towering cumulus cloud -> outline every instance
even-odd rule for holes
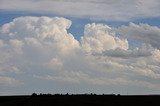
[[[133,24],[116,28],[101,24],[89,24],[85,25],[84,36],[81,37],[80,41],[76,40],[72,34],[67,31],[70,27],[72,22],[70,20],[60,17],[31,17],[22,17],[16,18],[11,22],[3,25],[0,29],[0,87],[4,87],[4,92],[8,92],[10,88],[15,89],[15,93],[22,93],[21,90],[27,88],[28,92],[35,92],[32,90],[36,90],[40,92],[46,91],[61,92],[65,93],[67,89],[72,92],[87,92],[87,88],[94,92],[101,87],[108,88],[109,93],[114,89],[112,88],[124,87],[131,91],[136,87],[140,89],[150,90],[158,90],[160,87],[159,81],[160,77],[160,52],[158,42],[159,39],[154,40],[159,34],[159,28],[146,25],[139,25]],[[130,41],[138,38],[139,46],[130,48]],[[152,37],[148,35],[148,33],[152,33]],[[145,40],[141,38],[145,36]],[[104,88],[102,92],[106,92]],[[101,90],[97,92],[101,94]]]
[[[109,26],[101,24],[97,24],[93,23],[94,24],[87,24],[85,27],[84,37],[81,38],[82,45],[83,49],[84,49],[88,52],[100,52],[100,53],[106,50],[110,50],[111,49],[113,50],[117,48],[127,50],[128,48],[128,43],[127,39],[120,39],[117,37],[116,37],[114,33]]]

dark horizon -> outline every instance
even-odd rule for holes
[[[53,95],[49,94],[42,94],[38,95],[33,93],[32,95],[14,96],[0,96],[0,106],[38,106],[48,106],[52,105],[57,106],[67,106],[65,105],[74,106],[90,106],[88,105],[94,106],[92,105],[105,106],[107,105],[112,106],[122,105],[125,106],[146,106],[158,106],[160,103],[159,104],[160,95],[122,95],[115,95],[111,94],[107,95],[97,95],[93,94],[85,95],[86,94],[80,95],[72,95],[66,94],[62,95],[58,94]]]

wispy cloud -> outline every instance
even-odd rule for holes
[[[133,19],[142,18],[155,17],[159,17],[160,15],[160,4],[159,0],[112,0],[0,0],[0,9],[2,10],[15,11],[23,11],[39,13],[55,14],[65,16],[78,17],[82,17],[100,20],[110,20],[123,21],[127,21]]]

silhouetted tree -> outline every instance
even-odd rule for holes
[[[36,95],[38,94],[34,93],[30,96],[38,96]]]

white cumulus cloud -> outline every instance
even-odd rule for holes
[[[121,39],[115,36],[115,34],[114,34],[109,26],[101,24],[97,24],[93,23],[94,24],[87,24],[85,27],[84,35],[81,39],[81,43],[83,48],[84,49],[88,52],[100,52],[100,53],[106,50],[110,50],[118,48],[126,50],[128,49],[128,43],[127,39]]]

